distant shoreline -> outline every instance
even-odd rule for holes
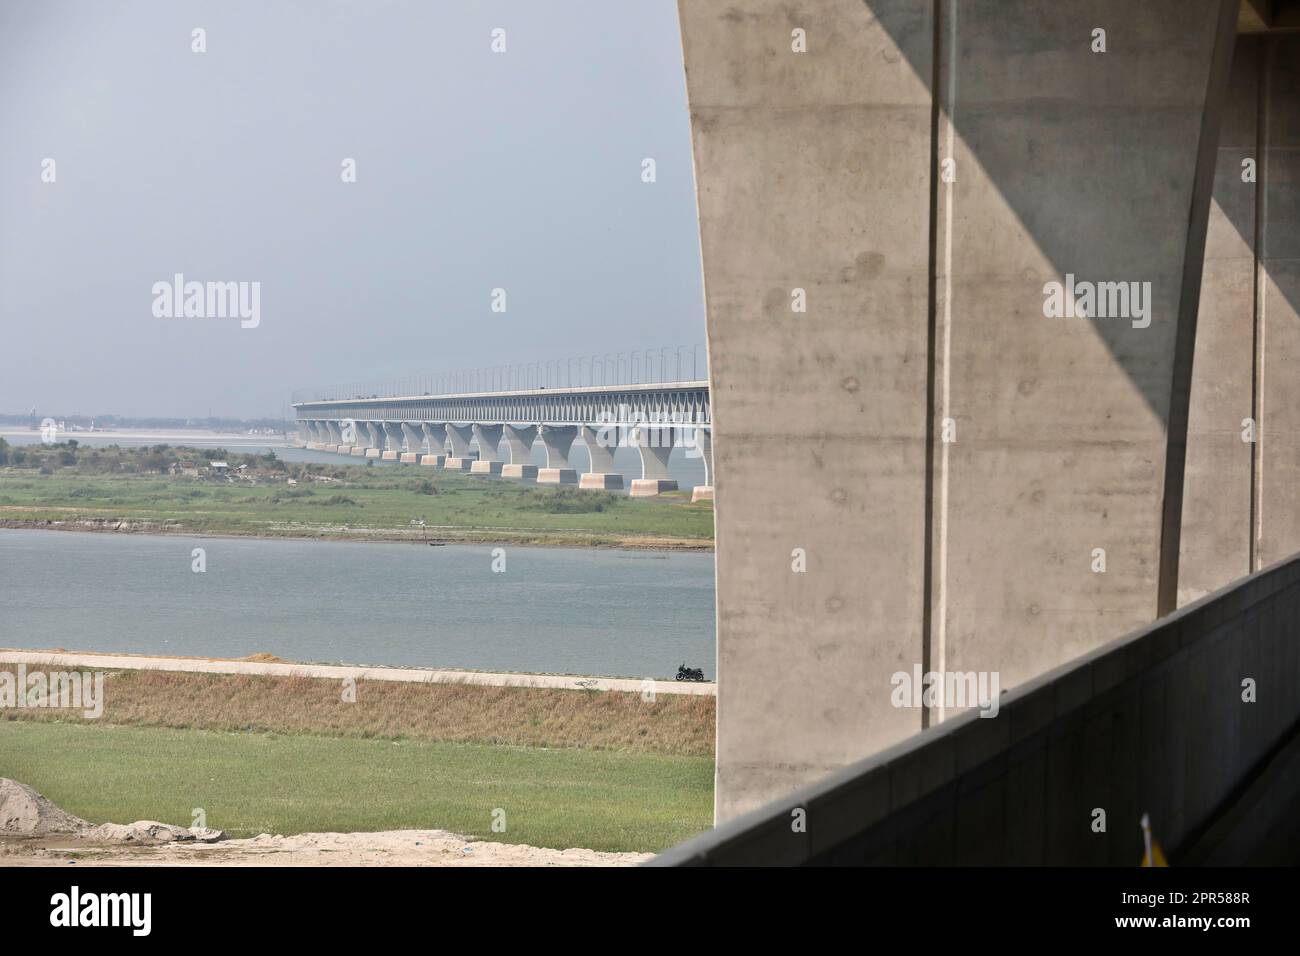
[[[401,543],[417,545],[497,545],[633,551],[660,551],[713,553],[715,544],[709,539],[643,536],[613,537],[596,533],[495,529],[427,528],[423,539],[418,532],[401,529],[287,528],[269,533],[265,531],[198,530],[164,522],[132,519],[46,519],[28,520],[3,517],[6,509],[0,505],[0,530],[55,531],[93,533],[109,533],[206,538],[222,538],[380,543]]]
[[[173,429],[154,430],[146,429],[126,429],[128,430],[59,431],[56,437],[56,443],[63,443],[70,440],[81,441],[86,438],[95,439],[115,439],[167,444],[188,441],[201,440],[205,442],[240,442],[253,445],[273,445],[289,448],[289,444],[281,434],[261,435],[238,432],[222,432],[197,429],[193,430]],[[40,432],[16,426],[0,426],[0,438],[29,438],[40,442]]]

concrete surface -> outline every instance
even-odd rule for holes
[[[998,672],[1011,687],[1154,618],[1176,584],[1182,477],[1178,397],[1190,389],[1191,349],[1219,122],[1235,31],[1236,5],[1218,0],[1081,0],[1067,4],[1008,3],[1003,0],[833,0],[797,10],[778,0],[753,0],[741,9],[702,0],[680,0],[705,278],[715,447],[719,700],[717,818],[723,821],[947,717],[943,707],[893,708],[890,674],[923,669]],[[1090,282],[1150,282],[1149,326],[1121,319],[1045,317],[1045,286],[1071,275]],[[1092,29],[1108,26],[1107,52],[1092,52]],[[795,28],[806,31],[807,53],[791,50]],[[1092,571],[1098,549],[1105,549],[1105,573]]]

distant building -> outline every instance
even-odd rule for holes
[[[227,461],[212,461],[210,465],[210,472],[215,475],[227,475],[230,467]]]
[[[180,460],[171,464],[170,471],[172,475],[181,475],[195,477],[199,475],[199,470],[196,464],[191,460]]]

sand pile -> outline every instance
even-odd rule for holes
[[[0,778],[0,834],[27,835],[34,836],[63,833],[80,833],[90,828],[91,824],[62,810],[49,800],[26,785],[7,778]]]
[[[162,844],[176,842],[215,842],[224,838],[223,831],[204,828],[190,829],[154,821],[140,821],[127,825],[108,823],[96,826],[66,812],[27,785],[7,778],[0,778],[0,835],[25,836],[39,836],[53,834],[75,834],[89,841],[110,843]]]

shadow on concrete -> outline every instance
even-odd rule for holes
[[[1041,253],[1060,273],[1091,281],[1152,280],[1155,291],[1152,329],[1135,329],[1122,320],[1090,323],[1161,423],[1169,426],[1171,386],[1165,355],[1173,352],[1178,321],[1182,259],[1196,159],[1202,97],[1219,16],[1219,0],[1145,0],[1141,3],[978,0],[936,0],[937,44],[930,18],[918,16],[916,0],[862,0],[869,14],[881,24],[933,95],[939,84],[941,120],[951,119],[957,134]],[[1254,187],[1244,184],[1249,201],[1225,203],[1224,211],[1252,249],[1255,243]],[[1243,116],[1228,112],[1222,125],[1242,149]],[[1090,40],[1094,27],[1106,28],[1106,53],[1093,53]],[[1285,42],[1284,38],[1255,36],[1238,40],[1238,48]],[[1253,62],[1235,68],[1233,83],[1253,84],[1246,72],[1259,70]],[[1294,70],[1284,69],[1272,82],[1300,89]],[[1187,77],[1198,77],[1200,88],[1188,88]],[[955,9],[958,20],[954,35],[949,13]],[[1038,92],[1026,98],[1027,83]],[[955,79],[946,76],[955,61]],[[962,304],[954,298],[954,317]]]

